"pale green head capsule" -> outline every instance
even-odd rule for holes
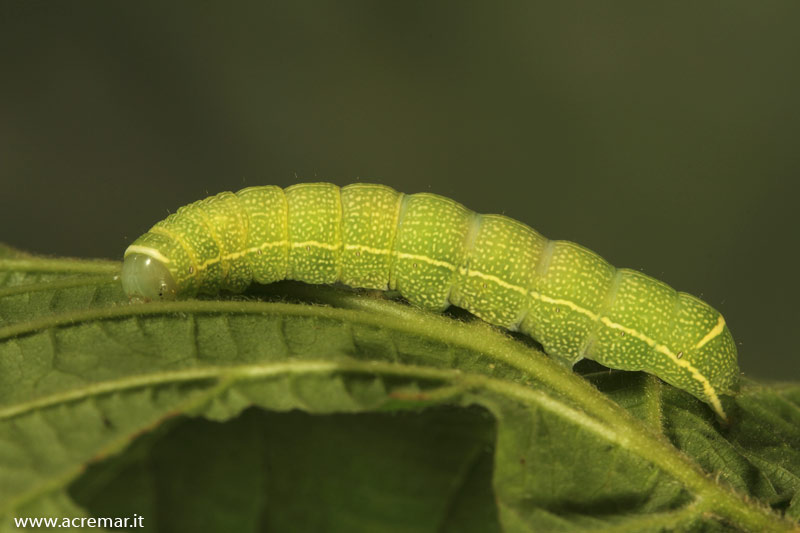
[[[177,285],[169,269],[160,261],[147,255],[139,253],[132,253],[125,256],[121,274],[121,280],[124,292],[132,299],[153,300],[171,300],[177,297]]]

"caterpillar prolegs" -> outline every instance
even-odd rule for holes
[[[222,193],[188,205],[159,222],[127,248],[122,273],[123,290],[133,299],[170,299],[226,290],[240,292],[253,282],[266,283],[289,279],[315,284],[344,283],[348,286],[399,291],[408,301],[425,309],[442,310],[451,305],[466,309],[487,322],[524,333],[540,342],[548,354],[571,365],[585,357],[615,369],[647,371],[707,402],[723,419],[725,415],[718,395],[731,394],[738,382],[737,349],[721,314],[704,302],[637,271],[615,268],[595,253],[571,242],[546,239],[528,226],[505,216],[477,214],[451,199],[428,193],[405,195],[383,185],[355,184],[340,188],[329,183],[308,183],[288,187],[262,186]]]

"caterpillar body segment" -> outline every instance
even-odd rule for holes
[[[570,365],[585,357],[617,369],[647,371],[703,400],[724,418],[719,396],[732,393],[738,381],[737,350],[722,315],[704,302],[637,271],[615,268],[598,255],[572,242],[548,240],[526,225],[502,215],[479,215],[451,199],[428,193],[405,195],[383,185],[355,184],[340,188],[324,182],[287,187],[250,187],[234,193],[225,192],[183,207],[151,228],[126,249],[122,275],[123,288],[131,298],[148,299],[187,297],[224,290],[240,292],[253,282],[268,283],[288,278],[314,284],[342,283],[356,287],[397,290],[414,305],[440,311],[451,305],[461,307],[490,323],[530,335],[542,344],[548,354]]]

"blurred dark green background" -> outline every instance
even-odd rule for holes
[[[800,379],[797,344],[800,321],[796,208],[800,173],[800,2],[787,2],[528,2],[243,2],[30,2],[2,0],[0,14],[0,241],[40,253],[119,258],[127,244],[170,210],[212,193],[258,184],[288,185],[298,181],[380,181],[405,192],[432,191],[452,197],[480,212],[501,212],[526,222],[549,237],[576,241],[600,253],[614,264],[639,269],[705,299],[724,313],[740,345],[741,366],[749,376],[777,379]]]

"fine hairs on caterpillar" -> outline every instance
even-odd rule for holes
[[[126,249],[121,277],[124,290],[133,299],[149,300],[191,297],[199,293],[240,292],[253,282],[265,284],[289,278],[313,284],[341,283],[355,287],[399,291],[410,303],[430,310],[443,310],[450,305],[461,307],[489,323],[525,333],[540,342],[548,354],[570,366],[586,357],[613,369],[644,370],[708,403],[722,419],[726,419],[719,396],[733,393],[739,377],[736,346],[721,314],[704,302],[637,271],[613,267],[600,256],[572,242],[548,240],[526,225],[502,215],[481,215],[448,198],[427,193],[405,195],[380,184],[355,184],[343,187],[325,183],[307,183],[282,189],[275,186],[249,187],[235,193],[224,192],[183,207],[155,225]]]

